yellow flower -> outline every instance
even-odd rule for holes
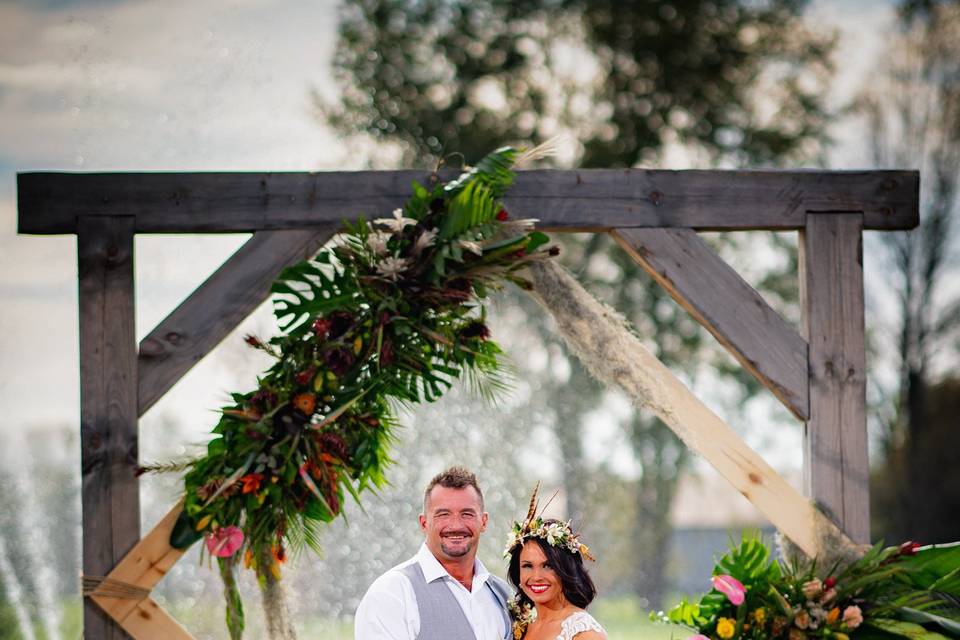
[[[210,523],[213,517],[212,514],[204,517],[197,523],[196,527],[196,531],[201,531],[205,529]]]
[[[521,624],[517,623],[514,623],[513,628],[513,636],[515,640],[521,640],[524,633],[524,630]]]
[[[755,621],[758,625],[763,625],[766,619],[766,612],[764,608],[760,607],[753,612],[753,617]]]
[[[722,617],[718,621],[716,629],[718,636],[724,640],[728,640],[733,637],[735,630],[735,623],[733,619]]]
[[[834,634],[834,638],[837,640],[849,640],[849,636],[848,635],[843,633],[838,632]]]

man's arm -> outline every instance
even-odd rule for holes
[[[377,579],[368,590],[356,611],[354,640],[415,640],[418,631],[415,627],[415,621],[411,619],[408,600],[412,600],[412,590],[407,579],[401,573],[391,571]]]

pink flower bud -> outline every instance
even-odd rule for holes
[[[226,558],[231,556],[242,546],[244,539],[244,535],[241,529],[235,526],[229,526],[218,528],[205,537],[205,541],[208,552],[213,556]]]
[[[745,598],[745,588],[742,583],[731,576],[724,574],[725,575],[713,576],[711,579],[712,584],[715,589],[727,596],[731,603],[738,606],[744,602]]]

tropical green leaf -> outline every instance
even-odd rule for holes
[[[900,615],[907,620],[921,624],[934,624],[951,633],[952,637],[960,637],[960,617],[957,618],[949,617],[927,610],[923,611],[905,607],[900,610]]]
[[[960,542],[947,544],[933,545],[919,548],[913,556],[901,556],[896,564],[905,569],[912,583],[921,588],[932,588],[938,582],[942,585],[936,589],[960,597],[960,575],[956,574],[960,566]]]
[[[874,618],[868,624],[873,627],[894,635],[908,638],[911,640],[949,640],[949,638],[937,632],[929,630],[917,623],[902,620],[890,619],[880,619]]]
[[[171,532],[170,541],[171,546],[177,549],[186,549],[202,537],[202,533],[195,531],[195,523],[186,511],[181,511]]]

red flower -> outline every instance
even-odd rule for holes
[[[316,372],[316,367],[311,367],[303,371],[297,373],[294,377],[296,384],[301,385],[308,385],[312,380]]]
[[[332,323],[330,320],[323,318],[317,318],[312,325],[312,329],[316,336],[322,340],[326,339],[329,333]]]
[[[253,347],[258,348],[262,346],[262,343],[260,339],[252,334],[245,335],[244,341],[249,345]]]
[[[354,361],[354,355],[349,349],[333,349],[325,354],[325,361],[330,370],[337,376],[341,376],[348,372]]]
[[[279,564],[284,563],[286,559],[284,546],[280,543],[276,544],[278,545],[273,546],[271,550],[274,560]]]
[[[824,590],[830,590],[836,586],[837,581],[835,577],[829,576],[824,582]]]
[[[907,541],[900,545],[898,551],[900,555],[910,556],[915,555],[917,551],[920,547],[920,543],[913,541]]]
[[[256,492],[261,486],[263,479],[263,474],[255,473],[248,474],[240,478],[240,481],[243,485],[242,493],[245,494]]]
[[[496,215],[496,219],[499,221],[506,221],[509,217],[508,213],[505,209],[501,209]]]

